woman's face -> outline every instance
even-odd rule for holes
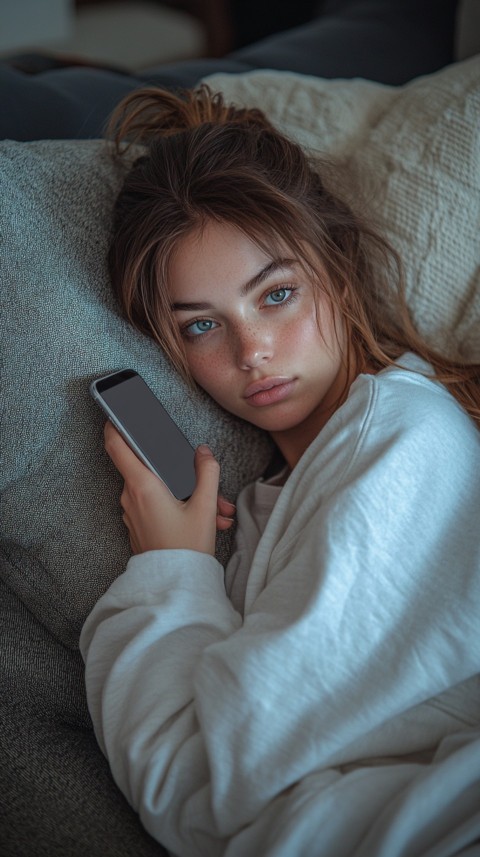
[[[210,221],[203,231],[191,234],[180,242],[171,264],[169,288],[173,311],[184,341],[188,364],[194,380],[228,411],[271,433],[292,467],[338,405],[348,374],[340,353],[343,336],[340,324],[335,332],[330,305],[326,298],[320,298],[317,317],[313,285],[300,266],[285,255],[284,259],[269,256],[237,228],[229,224]]]

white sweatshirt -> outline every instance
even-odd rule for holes
[[[480,837],[480,761],[480,621],[480,435],[472,421],[441,385],[423,376],[430,368],[411,354],[400,361],[415,371],[394,367],[373,375],[359,375],[346,401],[311,444],[282,487],[260,481],[244,490],[238,500],[237,548],[226,571],[209,555],[185,550],[155,551],[135,556],[88,616],[81,637],[89,705],[97,737],[118,785],[152,835],[179,857],[416,857],[446,857]]]

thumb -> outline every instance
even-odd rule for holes
[[[198,502],[211,504],[216,509],[219,484],[220,468],[218,463],[213,454],[207,445],[202,444],[195,450],[195,468],[197,483],[193,496]]]

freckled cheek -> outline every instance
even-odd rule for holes
[[[188,355],[188,359],[189,367],[195,381],[204,389],[211,394],[218,389],[219,385],[226,374],[226,365],[225,355],[217,352],[200,355]]]

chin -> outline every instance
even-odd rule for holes
[[[248,421],[259,428],[269,432],[287,432],[296,429],[308,418],[309,414],[287,414],[275,413],[273,407],[270,413],[266,413],[249,416]]]

